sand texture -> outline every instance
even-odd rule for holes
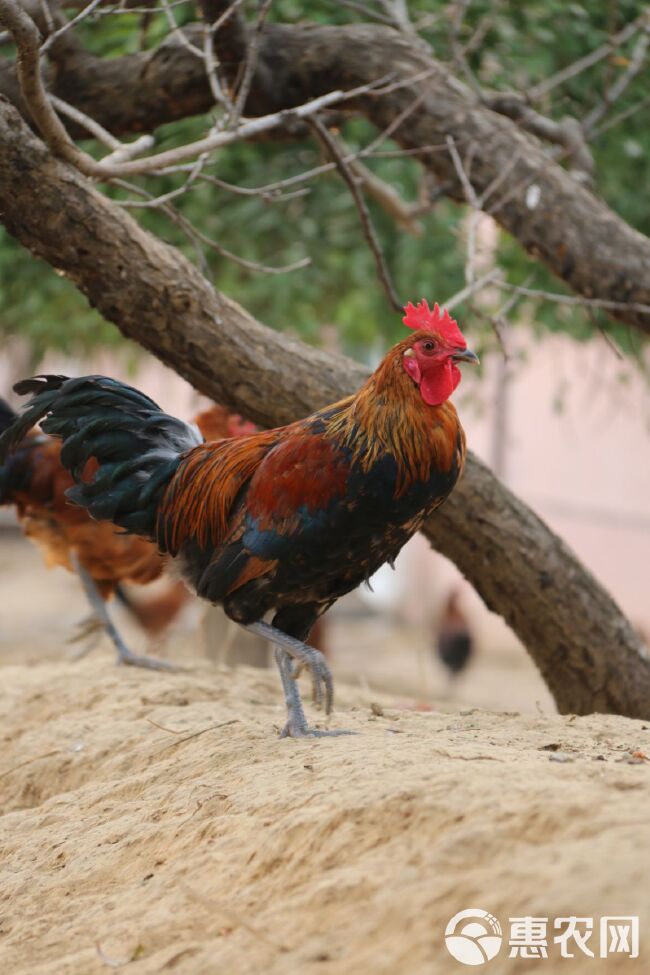
[[[650,730],[640,722],[613,717],[524,716],[473,710],[419,713],[371,704],[362,691],[341,686],[332,726],[358,730],[356,737],[300,742],[274,737],[284,717],[276,674],[195,663],[182,675],[115,669],[108,654],[96,653],[82,662],[2,667],[0,798],[0,972],[15,975],[95,975],[118,967],[131,975],[197,975],[405,973],[412,975],[468,971],[597,973],[650,972],[650,889],[649,876],[650,763],[636,755],[650,744]],[[507,946],[485,967],[467,969],[448,956],[442,934],[451,915],[468,906],[492,911],[506,928],[509,916],[641,915],[641,958],[561,959],[555,946],[548,961],[509,959]]]

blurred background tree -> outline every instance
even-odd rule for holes
[[[334,325],[343,350],[367,360],[400,334],[400,322],[376,282],[376,270],[347,187],[335,172],[300,181],[297,177],[325,160],[314,139],[295,142],[239,143],[224,150],[204,170],[233,189],[198,182],[172,202],[183,219],[245,261],[274,266],[309,258],[310,265],[290,273],[274,274],[248,269],[203,245],[157,209],[139,208],[131,210],[146,226],[196,260],[207,275],[217,277],[221,288],[274,328],[293,330],[310,342],[321,342],[321,325]],[[640,0],[568,3],[563,0],[461,0],[433,5],[425,0],[414,0],[408,5],[412,24],[442,60],[455,58],[467,83],[483,91],[531,93],[560,70],[596,50],[646,9]],[[554,121],[567,115],[586,123],[594,163],[594,191],[638,231],[650,234],[650,208],[639,203],[650,180],[650,68],[646,58],[612,106],[607,103],[611,87],[631,66],[636,35],[531,104]],[[445,298],[463,288],[466,253],[462,235],[466,209],[436,195],[436,188],[423,180],[420,166],[388,140],[364,164],[417,209],[420,236],[409,235],[373,200],[368,202],[399,297]],[[73,285],[27,253],[0,226],[0,286],[3,295],[0,334],[26,336],[37,360],[48,348],[74,348],[83,351],[126,343],[117,330],[91,309]],[[115,56],[156,46],[170,32],[167,17],[162,11],[110,15],[101,7],[78,28],[86,46],[101,56]],[[624,351],[637,359],[642,338],[600,311],[536,300],[533,320],[538,331],[563,330],[582,340],[600,329],[612,334]],[[383,3],[275,0],[268,18],[288,22],[303,20],[340,24],[368,20],[387,21]],[[499,230],[497,257],[510,282],[553,292],[568,292],[541,264],[525,254],[517,242]],[[165,126],[157,132],[157,149],[168,148],[191,140],[205,130],[206,117],[195,117]],[[367,145],[377,133],[364,119],[346,121],[340,136],[353,151]],[[156,197],[180,188],[183,175],[134,180]],[[478,321],[479,347],[493,346],[497,340],[488,321]],[[193,3],[173,6],[178,25],[198,18]],[[297,182],[257,195],[241,191],[292,180]],[[114,187],[110,192],[117,199],[134,196]],[[13,48],[5,43],[1,53],[13,57]],[[592,112],[600,114],[595,124],[588,124]]]

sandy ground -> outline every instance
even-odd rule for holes
[[[650,972],[650,885],[647,878],[650,837],[650,761],[650,725],[615,717],[570,718],[536,711],[537,690],[515,682],[533,712],[522,715],[509,706],[495,713],[447,701],[426,712],[410,711],[393,686],[378,691],[381,674],[337,685],[337,707],[330,726],[358,731],[354,737],[296,742],[275,738],[284,714],[274,672],[216,667],[195,656],[182,674],[162,674],[115,668],[105,650],[74,664],[65,659],[64,634],[84,608],[53,594],[34,567],[27,619],[17,586],[21,555],[3,579],[12,598],[3,602],[0,641],[0,972],[5,975],[94,975],[116,969],[137,975],[389,975],[432,975],[470,971],[447,954],[443,933],[450,917],[464,908],[483,908],[498,917],[508,939],[510,917],[565,917],[640,916],[641,956],[635,961],[625,956],[560,958],[559,947],[551,943],[548,960],[509,959],[507,942],[493,961],[472,970],[499,974]],[[362,622],[352,621],[346,631],[358,649]],[[366,642],[378,648],[381,629],[371,627]],[[75,581],[63,574],[60,583],[73,596]],[[46,633],[35,626],[41,615],[51,623]],[[499,663],[490,682],[503,681]],[[598,955],[598,934],[588,943]]]
[[[356,684],[363,692],[383,692],[404,703],[413,702],[437,706],[446,701],[451,706],[479,706],[490,709],[517,710],[527,713],[553,713],[556,707],[531,660],[512,638],[505,642],[496,637],[480,639],[471,666],[452,683],[432,652],[433,634],[424,628],[408,627],[391,617],[359,613],[364,609],[354,595],[338,602],[327,616],[327,643],[333,670],[339,681]],[[64,569],[45,570],[37,548],[11,532],[0,532],[0,663],[36,663],[44,660],[69,659],[74,648],[66,644],[79,622],[89,611],[78,580]],[[162,646],[155,649],[160,655],[182,660],[206,659],[207,650],[196,630],[205,606],[197,600],[186,609]],[[123,633],[136,653],[147,649],[142,636],[123,611],[112,604],[110,609]],[[135,595],[150,593],[156,586],[135,590]],[[98,652],[109,653],[107,643]]]

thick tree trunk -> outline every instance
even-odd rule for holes
[[[212,288],[195,267],[174,249],[144,231],[134,220],[67,165],[55,160],[7,101],[0,99],[0,220],[25,247],[69,277],[103,315],[207,395],[262,423],[280,425],[357,389],[367,372],[348,359],[310,348],[255,321],[244,309]],[[489,606],[508,621],[532,655],[563,712],[608,711],[650,719],[650,664],[641,654],[639,640],[612,599],[552,532],[472,455],[465,476],[447,504],[426,526],[426,533],[436,548],[457,564]]]
[[[460,202],[466,199],[445,140],[451,135],[461,156],[471,155],[471,180],[478,196],[493,187],[484,208],[530,252],[582,297],[621,304],[608,310],[612,318],[650,332],[650,240],[631,227],[543,151],[539,142],[510,119],[488,109],[433,56],[428,48],[387,27],[375,25],[323,26],[268,23],[261,32],[257,68],[246,106],[247,115],[259,115],[292,107],[330,91],[362,85],[390,75],[393,80],[415,78],[413,82],[379,95],[366,95],[355,104],[381,131],[403,116],[392,136],[403,148],[438,147],[417,157],[436,177],[445,193]],[[116,133],[149,131],[166,122],[207,110],[213,105],[202,62],[173,39],[154,51],[112,59],[95,58],[69,40],[49,75],[51,90]],[[242,31],[223,29],[216,34],[222,65],[235,76],[240,66]],[[11,62],[0,63],[0,91],[24,111]],[[531,208],[527,190],[533,183],[539,188],[538,202]],[[200,44],[197,28],[188,28],[188,35]],[[216,0],[211,15],[229,5]]]

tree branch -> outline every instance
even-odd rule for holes
[[[310,348],[255,321],[243,308],[212,288],[198,270],[177,251],[146,232],[132,218],[70,166],[54,158],[7,102],[0,99],[0,213],[5,226],[23,245],[71,279],[103,315],[208,396],[263,424],[286,423],[357,389],[367,374],[365,369],[347,359]],[[561,541],[471,454],[462,480],[446,505],[425,525],[425,532],[436,548],[455,562],[491,608],[503,616],[527,646],[563,712],[613,712],[650,719],[650,662],[642,656],[638,638],[614,602]]]
[[[557,122],[541,114],[526,104],[521,96],[513,93],[497,93],[483,96],[481,101],[491,110],[504,115],[519,123],[523,128],[542,140],[557,144],[565,149],[570,162],[570,170],[577,176],[584,179],[590,179],[593,174],[594,166],[593,158],[586,141],[581,124],[574,118],[567,116]]]
[[[267,132],[282,125],[288,118],[304,119],[333,104],[354,98],[375,88],[377,79],[366,85],[348,92],[332,91],[296,107],[256,118],[239,124],[240,107],[239,98],[235,107],[236,123],[231,129],[212,132],[203,139],[141,159],[128,158],[134,155],[133,147],[121,147],[99,162],[76,146],[56,114],[43,84],[40,67],[40,34],[34,22],[15,0],[0,0],[0,22],[10,30],[18,51],[18,77],[22,93],[30,113],[45,141],[54,154],[66,160],[87,176],[100,180],[153,173],[208,153],[238,141]],[[91,4],[79,17],[85,14],[98,0],[91,0]],[[60,31],[50,36],[56,38]]]
[[[631,228],[588,189],[578,183],[512,120],[483,107],[473,93],[449,74],[447,67],[431,58],[424,45],[413,43],[403,34],[381,25],[352,25],[336,27],[266,23],[260,34],[256,69],[245,108],[248,117],[279,113],[340,88],[366,85],[383,75],[388,64],[402,85],[380,96],[360,96],[345,107],[363,112],[382,131],[403,115],[404,120],[391,135],[406,152],[441,143],[450,135],[457,146],[475,145],[471,181],[479,198],[509,166],[508,191],[491,210],[495,219],[529,251],[541,260],[579,296],[611,303],[611,317],[650,334],[650,314],[637,309],[650,304],[650,240]],[[149,131],[162,123],[207,110],[214,103],[204,64],[176,43],[168,42],[155,51],[105,61],[82,53],[67,57],[50,80],[54,93],[114,133]],[[424,152],[417,156],[453,199],[464,201],[463,189],[448,153]],[[214,44],[223,74],[233,83],[241,67],[241,30],[218,30]],[[10,69],[0,61],[0,89],[25,110]],[[532,209],[527,201],[527,188],[534,184],[538,204]]]
[[[336,141],[323,124],[317,117],[312,117],[308,121],[318,139],[328,153],[349,189],[360,217],[363,232],[374,258],[379,278],[390,305],[397,311],[401,311],[404,303],[399,300],[389,271],[367,206],[362,193],[356,180],[345,160]]]

